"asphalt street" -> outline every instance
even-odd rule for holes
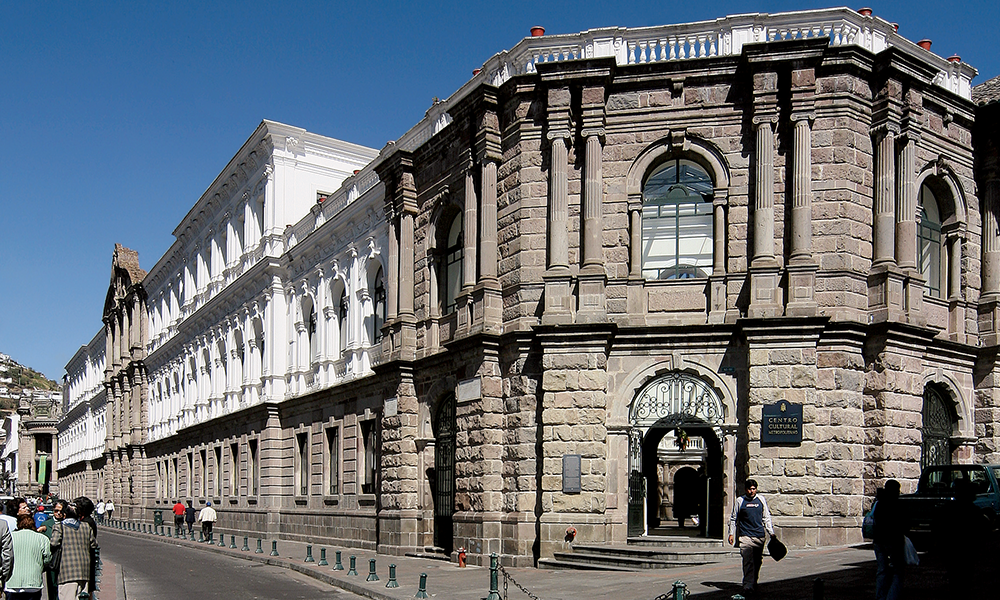
[[[150,600],[273,599],[306,600],[335,598],[354,599],[358,596],[289,569],[245,560],[219,553],[206,552],[187,546],[146,538],[111,534],[100,536],[101,551],[105,564],[98,600]]]

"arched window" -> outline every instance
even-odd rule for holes
[[[316,311],[314,306],[310,306],[310,312],[308,316],[307,329],[307,333],[309,340],[309,354],[311,362],[315,362],[318,357],[318,336],[316,335],[317,329],[317,318]]]
[[[342,290],[339,297],[338,304],[338,319],[339,337],[340,351],[343,356],[347,349],[348,333],[348,321],[349,305],[346,290]]]
[[[373,281],[372,288],[373,311],[372,320],[372,329],[370,338],[374,344],[382,339],[382,328],[385,322],[386,306],[386,291],[382,267],[379,266]]]
[[[925,294],[938,298],[942,297],[941,259],[942,239],[942,221],[940,208],[936,196],[928,185],[924,184],[920,190],[920,203],[921,209],[918,233],[918,263],[920,271],[925,280]]]
[[[441,256],[440,283],[439,288],[442,314],[446,314],[455,310],[457,298],[462,286],[463,274],[462,270],[463,256],[463,228],[462,215],[458,212],[451,221],[447,230],[447,234]]]
[[[946,465],[951,464],[951,443],[950,439],[953,431],[954,418],[952,412],[941,393],[932,386],[927,386],[924,390],[922,416],[922,443],[921,466]]]
[[[675,158],[662,163],[648,178],[643,187],[642,230],[642,275],[648,279],[702,278],[711,275],[713,262],[713,183],[707,172],[698,164],[689,160]]]

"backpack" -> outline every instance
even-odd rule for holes
[[[874,519],[874,512],[877,500],[872,506],[870,510],[865,514],[862,525],[862,534],[864,539],[873,539],[874,535],[875,520]]]

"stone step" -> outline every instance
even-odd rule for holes
[[[538,562],[538,568],[573,570],[615,571],[624,572],[632,572],[637,570],[633,568],[613,566],[609,564],[588,562],[586,561],[550,558],[541,558]]]
[[[736,549],[718,547],[696,548],[654,547],[610,545],[574,545],[572,554],[594,556],[623,557],[629,557],[641,560],[646,560],[670,562],[716,562],[739,554]]]
[[[671,557],[662,556],[658,557],[628,555],[624,554],[600,554],[578,553],[574,551],[570,553],[556,552],[549,566],[555,568],[640,571],[650,569],[661,569],[696,566],[718,562],[726,557],[690,557],[682,555]]]
[[[632,546],[664,547],[679,548],[724,548],[725,546],[722,540],[717,539],[677,536],[637,536],[627,538],[627,545]]]
[[[612,570],[638,570],[671,568],[704,565],[723,561],[740,555],[737,550],[716,545],[707,547],[646,547],[630,545],[574,545],[571,552],[556,552],[552,559],[546,559],[544,565],[554,568],[597,569]]]

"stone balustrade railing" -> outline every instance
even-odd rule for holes
[[[483,81],[498,87],[514,76],[535,72],[539,63],[591,58],[613,57],[618,65],[624,65],[736,55],[741,54],[744,44],[796,39],[828,38],[831,46],[856,45],[876,54],[891,46],[932,64],[940,70],[933,83],[967,99],[971,99],[971,82],[978,72],[966,63],[950,61],[922,48],[897,32],[894,25],[877,16],[865,16],[852,9],[843,7],[772,14],[758,13],[730,16],[714,20],[686,24],[636,28],[601,28],[575,34],[551,35],[525,38],[510,50],[501,52],[490,58],[474,76],[448,99],[434,104],[423,119],[393,145],[411,151],[431,137],[451,120],[447,111]]]

